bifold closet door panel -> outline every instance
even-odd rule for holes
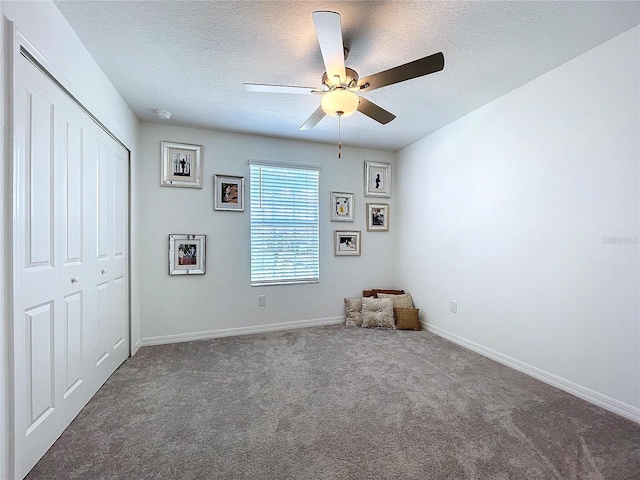
[[[14,87],[14,127],[15,143],[14,174],[15,178],[13,259],[14,275],[14,364],[17,473],[23,476],[57,437],[65,425],[63,412],[65,399],[60,389],[64,343],[63,302],[60,286],[60,248],[59,237],[60,225],[59,144],[61,92],[32,65],[21,57],[15,66],[16,81]],[[82,307],[75,303],[69,310],[69,315],[77,318]],[[76,396],[82,390],[76,389],[70,396]]]
[[[110,205],[110,230],[109,247],[110,269],[106,273],[112,284],[111,293],[109,301],[110,311],[109,315],[110,331],[109,346],[115,359],[114,370],[129,354],[129,279],[128,275],[129,267],[128,247],[129,243],[129,163],[128,152],[114,140],[110,139],[109,154],[110,188],[113,196]]]
[[[93,293],[97,299],[95,316],[91,325],[94,350],[92,355],[98,379],[109,375],[127,358],[129,350],[128,283],[128,182],[129,178],[128,153],[124,148],[112,139],[101,135],[97,132],[88,144],[94,170],[97,194],[93,212],[96,250],[93,258],[94,272]]]

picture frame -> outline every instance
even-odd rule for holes
[[[361,231],[344,231],[336,230],[334,233],[334,256],[361,256]]]
[[[371,197],[390,198],[391,194],[391,164],[379,162],[365,161],[364,190],[364,196]]]
[[[182,234],[169,234],[169,247],[168,251],[169,259],[169,275],[201,275],[205,274],[206,260],[206,235]]]
[[[367,220],[367,231],[389,231],[389,204],[368,203],[366,204]]]
[[[161,141],[162,161],[162,165],[161,186],[193,188],[203,189],[202,172],[202,146],[175,142]]]
[[[214,209],[217,210],[243,212],[244,208],[245,184],[244,177],[240,176],[224,175],[214,174]]]
[[[331,221],[354,222],[355,195],[354,193],[338,192],[331,191],[330,194],[330,201]]]

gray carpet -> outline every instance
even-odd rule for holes
[[[338,325],[143,348],[117,370],[26,478],[137,479],[610,479],[640,479],[640,426],[426,332],[370,330]]]

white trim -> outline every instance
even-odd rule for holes
[[[5,102],[2,123],[4,128],[3,137],[3,156],[9,160],[5,162],[4,173],[0,175],[2,183],[2,199],[7,201],[7,207],[11,204],[11,213],[5,207],[2,238],[3,250],[1,254],[4,264],[1,281],[2,289],[0,295],[4,303],[0,310],[4,320],[0,326],[0,391],[0,463],[0,478],[14,478],[16,469],[15,440],[15,387],[14,370],[15,366],[13,349],[14,331],[14,310],[13,306],[14,296],[14,265],[13,254],[14,228],[16,211],[14,207],[17,198],[16,189],[14,158],[15,154],[14,123],[14,73],[17,55],[18,33],[16,24],[5,17],[1,12],[0,6],[0,21],[4,21],[3,35],[0,39],[3,44],[0,51],[4,56],[5,65],[2,71],[3,78],[1,95]]]
[[[640,408],[630,405],[548,372],[469,340],[435,326],[421,322],[423,328],[450,341],[530,376],[598,406],[615,413],[623,417],[640,424]]]
[[[303,164],[274,161],[269,160],[249,159],[247,164],[252,165],[270,167],[275,167],[308,170],[321,171],[320,166],[309,164]]]
[[[207,331],[161,336],[142,338],[138,345],[142,347],[146,346],[166,344],[202,340],[222,337],[243,335],[268,332],[327,325],[344,324],[345,316],[334,317],[286,322],[264,325],[260,325],[245,327],[240,327]]]

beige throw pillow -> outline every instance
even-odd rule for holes
[[[362,298],[344,298],[345,305],[346,319],[346,326],[362,326]]]
[[[394,308],[414,308],[412,298],[410,293],[408,293],[397,295],[381,293],[378,293],[378,298],[390,298],[393,300],[393,304]]]
[[[395,324],[393,310],[393,300],[388,298],[385,299],[381,298],[364,297],[362,300],[362,327],[369,328],[375,327],[390,328],[395,329]]]

